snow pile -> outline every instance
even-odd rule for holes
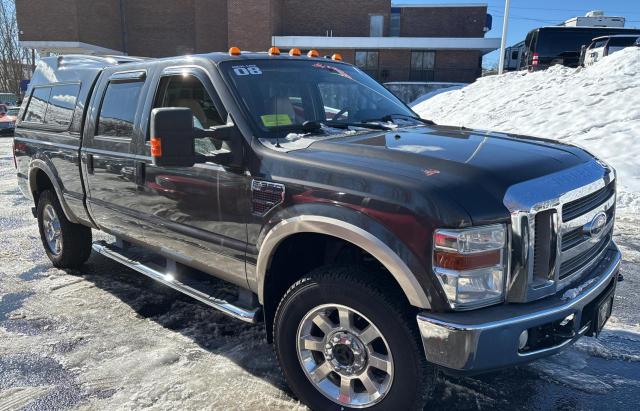
[[[591,67],[574,69],[556,65],[545,71],[531,73],[525,72],[515,72],[482,78],[467,87],[438,95],[413,107],[417,113],[440,124],[453,125],[463,125],[470,128],[489,129],[555,139],[580,146],[612,165],[618,171],[619,189],[618,209],[623,212],[640,213],[640,48],[627,48],[603,59]]]

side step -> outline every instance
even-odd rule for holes
[[[109,246],[106,242],[101,241],[93,243],[92,247],[94,251],[145,275],[150,278],[193,298],[226,314],[242,321],[254,324],[258,322],[260,309],[259,307],[249,309],[238,306],[221,299],[212,296],[183,283],[174,278],[171,274],[166,274],[151,266],[131,258]]]

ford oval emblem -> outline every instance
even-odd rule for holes
[[[583,233],[591,237],[595,237],[599,235],[604,228],[607,222],[607,215],[603,212],[599,212],[594,216],[592,220],[583,227]]]

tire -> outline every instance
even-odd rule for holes
[[[435,369],[427,363],[419,336],[414,311],[402,300],[401,296],[385,290],[384,285],[375,283],[370,273],[365,273],[361,268],[350,266],[326,266],[315,270],[289,288],[277,308],[274,321],[275,351],[282,370],[293,393],[313,410],[344,410],[357,409],[380,410],[407,410],[422,409],[434,386],[436,374]],[[376,357],[388,360],[381,368],[371,367]],[[312,383],[311,374],[328,375],[320,378],[320,384]],[[343,379],[346,383],[348,395],[342,395],[340,391]],[[379,337],[367,342],[376,332]],[[342,324],[348,324],[346,332]],[[341,321],[341,317],[350,319]]]
[[[40,235],[46,254],[56,268],[76,268],[82,265],[89,257],[91,253],[92,236],[91,229],[83,225],[71,223],[66,217],[55,192],[47,190],[40,194],[37,207],[37,216]]]

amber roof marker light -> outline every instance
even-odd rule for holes
[[[339,53],[334,53],[331,57],[332,60],[337,61],[342,61],[343,59],[341,54]]]
[[[300,49],[296,48],[294,48],[290,50],[289,53],[290,56],[300,56],[301,54],[301,53]]]
[[[275,47],[271,47],[270,49],[269,47],[268,54],[271,56],[275,56],[280,55],[280,51],[279,48]]]
[[[307,56],[311,58],[315,58],[319,57],[319,52],[317,50],[313,49],[307,53]]]
[[[232,56],[237,56],[241,54],[241,52],[240,48],[233,46],[234,47],[230,47],[228,51],[228,54]]]

